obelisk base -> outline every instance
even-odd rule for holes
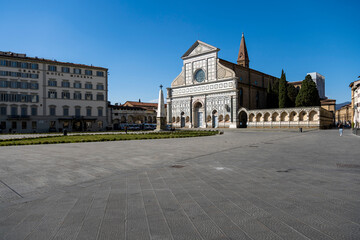
[[[157,122],[156,131],[166,131],[168,130],[166,126],[166,117],[157,117]]]

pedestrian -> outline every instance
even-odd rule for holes
[[[127,131],[128,129],[126,125],[124,128],[125,130],[126,135],[127,133]]]
[[[343,135],[343,131],[344,125],[340,122],[338,126],[339,130],[339,135],[342,136]]]

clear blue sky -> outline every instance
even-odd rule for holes
[[[349,83],[357,79],[360,73],[360,1],[306,1],[158,1],[154,0],[150,1],[78,1],[74,0],[50,1],[23,0],[11,1],[0,0],[1,17],[0,26],[0,50],[24,53],[28,55],[105,67],[109,69],[109,99],[112,103],[133,100],[149,101],[157,98],[160,83],[169,88],[173,79],[180,73],[182,65],[181,56],[197,39],[220,48],[219,57],[232,62],[236,61],[242,32],[244,32],[249,55],[251,68],[279,77],[282,68],[286,71],[288,81],[298,81],[304,79],[307,72],[319,72],[326,77],[326,95],[330,98],[335,98],[338,103],[350,100]]]

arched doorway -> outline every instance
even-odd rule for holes
[[[247,126],[247,113],[245,111],[241,111],[239,114],[239,128],[246,128]]]
[[[184,112],[181,112],[181,128],[185,127],[185,119]]]
[[[213,128],[217,128],[218,126],[218,113],[215,109],[212,113],[212,126]]]
[[[203,119],[204,115],[203,110],[203,106],[201,102],[197,102],[196,104],[195,102],[194,109],[194,127],[197,128],[202,127],[203,123]]]

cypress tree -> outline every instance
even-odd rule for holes
[[[320,106],[320,100],[317,88],[310,75],[307,75],[303,81],[302,80],[302,85],[300,90],[296,98],[296,99],[295,103],[296,107],[318,106]]]
[[[287,84],[287,91],[288,101],[289,99],[288,103],[288,107],[295,107],[295,103],[298,92],[298,90],[294,87],[295,86],[291,84]]]
[[[279,107],[278,102],[279,104],[278,96],[279,98],[279,80],[277,79],[274,80],[271,90],[272,88],[272,108],[277,108]]]
[[[287,83],[285,74],[283,70],[282,69],[281,77],[279,83],[279,108],[284,108],[288,106],[287,95]]]
[[[266,90],[267,94],[267,100],[266,105],[267,103],[267,108],[273,108],[273,94],[271,86],[271,82],[270,80],[268,81],[267,92]]]

